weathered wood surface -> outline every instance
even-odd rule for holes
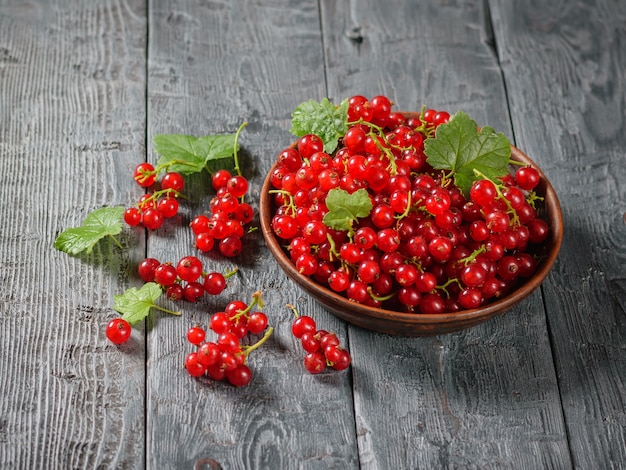
[[[490,0],[404,2],[398,1],[187,1],[24,2],[0,0],[0,277],[0,300],[0,468],[210,468],[213,461],[225,468],[624,468],[626,464],[626,280],[624,89],[626,73],[626,9],[620,3],[601,0],[563,4]],[[184,308],[183,318],[154,314],[122,349],[109,345],[103,333],[114,295],[140,283],[133,270],[145,255],[171,262],[195,252],[187,222],[207,208],[211,194],[202,178],[189,181],[194,196],[178,218],[146,238],[141,231],[125,231],[123,252],[105,241],[90,256],[70,257],[51,248],[58,231],[79,224],[87,212],[104,205],[131,205],[142,193],[129,176],[136,162],[157,159],[149,144],[154,133],[204,134],[235,131],[242,121],[250,121],[240,140],[254,197],[276,153],[289,143],[290,110],[302,100],[327,96],[337,100],[355,94],[387,94],[406,109],[425,106],[469,112],[476,120],[506,133],[544,168],[561,198],[567,232],[557,265],[541,289],[518,308],[469,331],[431,338],[394,338],[348,326],[314,304],[273,263],[259,232],[248,237],[240,272],[221,296]],[[207,322],[209,312],[236,298],[247,299],[260,288],[276,331],[271,340],[251,358],[254,382],[243,390],[190,378],[180,369],[188,347],[183,337],[189,325]],[[349,372],[312,377],[302,371],[299,345],[290,337],[288,301],[336,332],[349,346],[355,363]],[[235,263],[204,255],[206,269],[225,271]]]
[[[505,1],[493,2],[492,17],[503,73],[508,86],[511,115],[518,145],[532,155],[554,184],[562,202],[565,230],[563,248],[554,270],[542,287],[551,342],[573,465],[578,468],[624,468],[626,464],[626,218],[626,147],[624,94],[626,75],[626,3],[597,0],[556,6],[532,1],[523,10]]]

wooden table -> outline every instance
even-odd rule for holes
[[[0,340],[0,468],[268,468],[365,468],[369,469],[462,468],[626,468],[626,112],[626,3],[606,0],[563,2],[488,0],[428,1],[222,1],[4,0],[0,2]],[[182,306],[182,318],[155,313],[135,330],[129,343],[118,349],[103,336],[115,295],[140,284],[135,267],[146,255],[172,262],[195,251],[188,221],[206,209],[212,194],[203,178],[192,179],[181,216],[154,233],[124,229],[121,250],[108,241],[98,244],[90,256],[71,257],[52,248],[61,230],[80,224],[88,212],[106,205],[132,205],[143,191],[131,179],[136,164],[157,159],[151,141],[156,133],[212,134],[234,132],[243,121],[250,122],[240,138],[254,205],[265,175],[279,150],[290,143],[290,111],[303,100],[327,97],[337,101],[355,94],[386,94],[403,109],[466,110],[480,125],[491,124],[540,164],[559,193],[566,234],[558,261],[542,288],[514,310],[470,330],[438,337],[395,338],[349,326],[316,305],[277,268],[259,231],[247,236],[243,255],[235,261],[202,255],[208,269],[226,271],[238,263],[240,271],[220,297]],[[260,288],[275,334],[250,360],[255,378],[244,389],[190,378],[180,366],[191,347],[185,340],[186,330],[232,299],[247,299]],[[352,353],[353,365],[348,371],[314,376],[303,371],[301,349],[290,333],[288,301],[340,336]]]

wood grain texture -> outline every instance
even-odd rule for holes
[[[536,293],[517,309],[466,332],[434,338],[403,339],[374,335],[356,328],[350,328],[350,341],[354,362],[355,404],[361,468],[402,468],[491,467],[520,468],[569,467],[567,439],[561,414],[559,392],[553,365],[541,296]],[[322,2],[323,25],[329,94],[337,99],[359,93],[369,96],[384,94],[391,97],[402,110],[420,110],[422,105],[452,111],[465,110],[480,123],[489,124],[511,136],[505,91],[496,56],[490,42],[490,20],[481,2],[400,2],[392,6],[376,2],[330,2]]]
[[[101,206],[129,203],[126,192],[132,162],[144,155],[145,115],[145,16],[142,2],[5,2],[0,2],[0,216],[4,222],[0,226],[0,325],[2,329],[0,373],[0,468],[135,468],[144,462],[144,359],[141,331],[123,351],[115,348],[103,337],[106,320],[116,315],[110,309],[113,295],[128,286],[129,252],[121,253],[113,244],[103,241],[89,256],[71,257],[52,248],[59,231],[80,224],[88,212]],[[127,245],[134,245],[133,239],[122,238]]]
[[[303,352],[289,330],[294,315],[284,304],[295,303],[303,314],[311,314],[318,322],[347,340],[345,325],[317,307],[282,273],[266,248],[260,231],[246,236],[245,252],[235,260],[199,254],[207,270],[225,271],[239,263],[240,271],[223,294],[192,306],[184,304],[183,318],[155,317],[150,324],[148,374],[148,465],[155,468],[182,468],[213,459],[224,468],[358,468],[350,373],[310,376],[302,367]],[[244,175],[251,179],[250,200],[258,211],[258,196],[262,181],[280,150],[288,146],[293,139],[288,132],[292,109],[303,100],[325,96],[321,39],[317,3],[312,1],[230,2],[183,1],[177,2],[155,2],[150,7],[149,88],[149,134],[179,132],[197,135],[234,132],[243,121],[250,121],[241,136]],[[249,301],[254,291],[262,289],[271,326],[276,328],[271,340],[250,357],[249,362],[254,374],[252,384],[240,390],[223,383],[193,380],[182,369],[183,359],[193,348],[185,342],[185,331],[196,322],[207,326],[210,314],[223,309],[228,301],[238,299]],[[148,254],[162,260],[175,261],[186,254],[197,254],[187,222],[194,216],[207,211],[212,190],[202,189],[208,182],[199,177],[190,191],[194,196],[184,209],[181,226],[169,226],[148,238]]]
[[[626,6],[623,2],[593,1],[544,5],[534,1],[523,7],[500,1],[491,2],[497,42],[509,93],[513,122],[518,141],[544,169],[561,197],[564,215],[565,237],[559,260],[543,288],[573,464],[578,468],[622,468],[626,463],[626,310],[625,306],[626,226],[622,215],[626,212],[625,118],[626,60]]]

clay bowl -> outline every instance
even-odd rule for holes
[[[538,166],[524,153],[512,145],[511,158],[536,168],[541,176],[541,183],[536,189],[537,194],[544,197],[543,207],[538,211],[538,215],[546,220],[551,229],[549,238],[542,245],[540,254],[542,259],[534,275],[509,294],[480,308],[451,313],[433,314],[409,313],[369,307],[351,301],[298,272],[281,245],[281,241],[274,235],[270,223],[274,214],[273,199],[269,192],[272,188],[269,177],[275,166],[270,170],[262,188],[260,199],[260,225],[269,250],[286,274],[316,301],[338,317],[356,326],[377,332],[401,336],[426,336],[444,334],[470,328],[507,311],[519,304],[542,284],[556,260],[561,245],[563,232],[561,207],[554,189]]]

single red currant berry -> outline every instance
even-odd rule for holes
[[[461,306],[466,309],[474,309],[479,307],[483,301],[483,296],[481,290],[475,287],[467,287],[460,292],[458,297],[458,301]]]
[[[535,188],[539,182],[541,178],[539,172],[535,168],[527,166],[528,167],[522,167],[517,170],[515,174],[515,181],[519,188],[525,190],[529,191]]]
[[[221,240],[219,244],[219,250],[222,255],[228,257],[234,257],[240,254],[243,247],[242,243],[240,239],[234,236],[228,236]]]
[[[213,295],[219,295],[225,289],[227,284],[224,275],[218,272],[210,272],[204,279],[204,288],[208,294]]]
[[[203,285],[198,282],[193,282],[188,282],[183,288],[183,298],[189,302],[197,302],[204,297],[204,289]]]
[[[187,334],[187,338],[190,343],[197,346],[201,344],[205,339],[206,333],[204,329],[198,326],[195,326],[188,329]]]
[[[141,213],[138,208],[134,207],[129,207],[131,208],[126,209],[124,213],[124,221],[130,226],[136,226],[140,224],[142,219]]]
[[[163,190],[171,190],[175,191],[179,193],[184,189],[184,178],[180,173],[176,172],[169,172],[162,176],[160,183]]]
[[[348,368],[351,363],[351,357],[348,351],[344,349],[339,349],[339,352],[334,361],[332,367],[336,370],[344,370]]]
[[[239,364],[236,368],[232,370],[228,370],[226,373],[226,378],[230,384],[236,387],[240,387],[248,385],[252,379],[252,373],[250,369],[247,365],[243,364]]]
[[[324,145],[322,140],[319,136],[312,134],[306,134],[299,139],[297,144],[297,148],[299,153],[303,159],[307,159],[311,157],[314,153],[324,151]]]
[[[315,333],[317,329],[315,321],[312,317],[300,315],[295,320],[292,324],[292,333],[296,338],[300,339],[305,332],[310,332]]]
[[[160,211],[164,218],[169,218],[173,217],[178,213],[179,205],[178,200],[173,197],[163,197],[158,201],[157,205],[157,209]]]
[[[177,281],[178,275],[175,267],[169,263],[165,263],[159,265],[154,272],[154,282],[155,282],[164,287],[169,287]]]
[[[260,334],[265,330],[268,325],[268,319],[265,313],[258,311],[250,313],[247,323],[248,329],[251,334]]]
[[[547,239],[549,232],[549,227],[547,223],[542,219],[536,218],[528,222],[527,226],[529,231],[529,241],[532,243],[541,243]]]
[[[307,371],[312,374],[317,374],[322,372],[326,367],[326,359],[322,353],[319,352],[307,353],[304,359],[304,366]]]
[[[155,230],[161,227],[164,221],[164,217],[162,213],[158,209],[154,208],[149,208],[143,211],[142,218],[142,222],[145,227],[150,230]]]
[[[497,192],[495,185],[491,181],[486,179],[482,179],[474,182],[471,187],[469,193],[471,201],[472,201],[482,207],[489,205],[496,198]]]
[[[197,359],[203,366],[208,367],[214,365],[217,361],[219,357],[220,353],[219,348],[216,343],[212,342],[207,342],[201,344],[197,352]]]
[[[127,321],[122,318],[116,318],[109,321],[106,327],[105,333],[107,338],[113,343],[117,345],[124,343],[130,338],[132,330],[131,325]]]
[[[227,170],[221,169],[212,174],[212,186],[216,191],[226,186],[226,184],[231,177],[231,173]]]
[[[229,193],[233,196],[238,198],[243,196],[248,192],[249,184],[246,178],[240,175],[235,175],[230,178],[226,183],[226,187]]]
[[[215,243],[215,239],[211,235],[211,234],[207,232],[196,234],[194,243],[197,249],[202,252],[206,252],[211,251]]]
[[[183,289],[182,285],[176,283],[167,287],[166,294],[168,299],[172,301],[178,301],[182,299],[183,297]]]
[[[136,182],[142,187],[149,187],[153,185],[156,179],[156,174],[154,166],[150,163],[144,162],[137,165],[134,171],[133,177]]]
[[[158,260],[154,258],[145,258],[138,266],[138,273],[140,278],[145,282],[153,282],[155,278],[155,271],[160,264]]]
[[[210,327],[215,333],[220,334],[226,333],[230,331],[232,327],[232,323],[229,316],[226,312],[217,312],[212,315],[210,321]]]
[[[185,367],[191,377],[199,377],[203,375],[206,371],[206,367],[198,360],[198,356],[197,352],[193,352],[188,354],[185,361]]]
[[[199,215],[194,218],[190,224],[190,227],[195,235],[197,235],[200,233],[204,233],[209,231],[209,225],[211,220],[208,216],[204,215]]]
[[[233,353],[237,352],[240,348],[239,339],[234,333],[230,332],[226,332],[219,335],[217,340],[217,344],[221,351],[229,352]]]
[[[181,259],[178,263],[176,269],[178,275],[183,281],[190,282],[196,281],[202,274],[203,270],[202,262],[198,258],[194,256],[186,256]]]

